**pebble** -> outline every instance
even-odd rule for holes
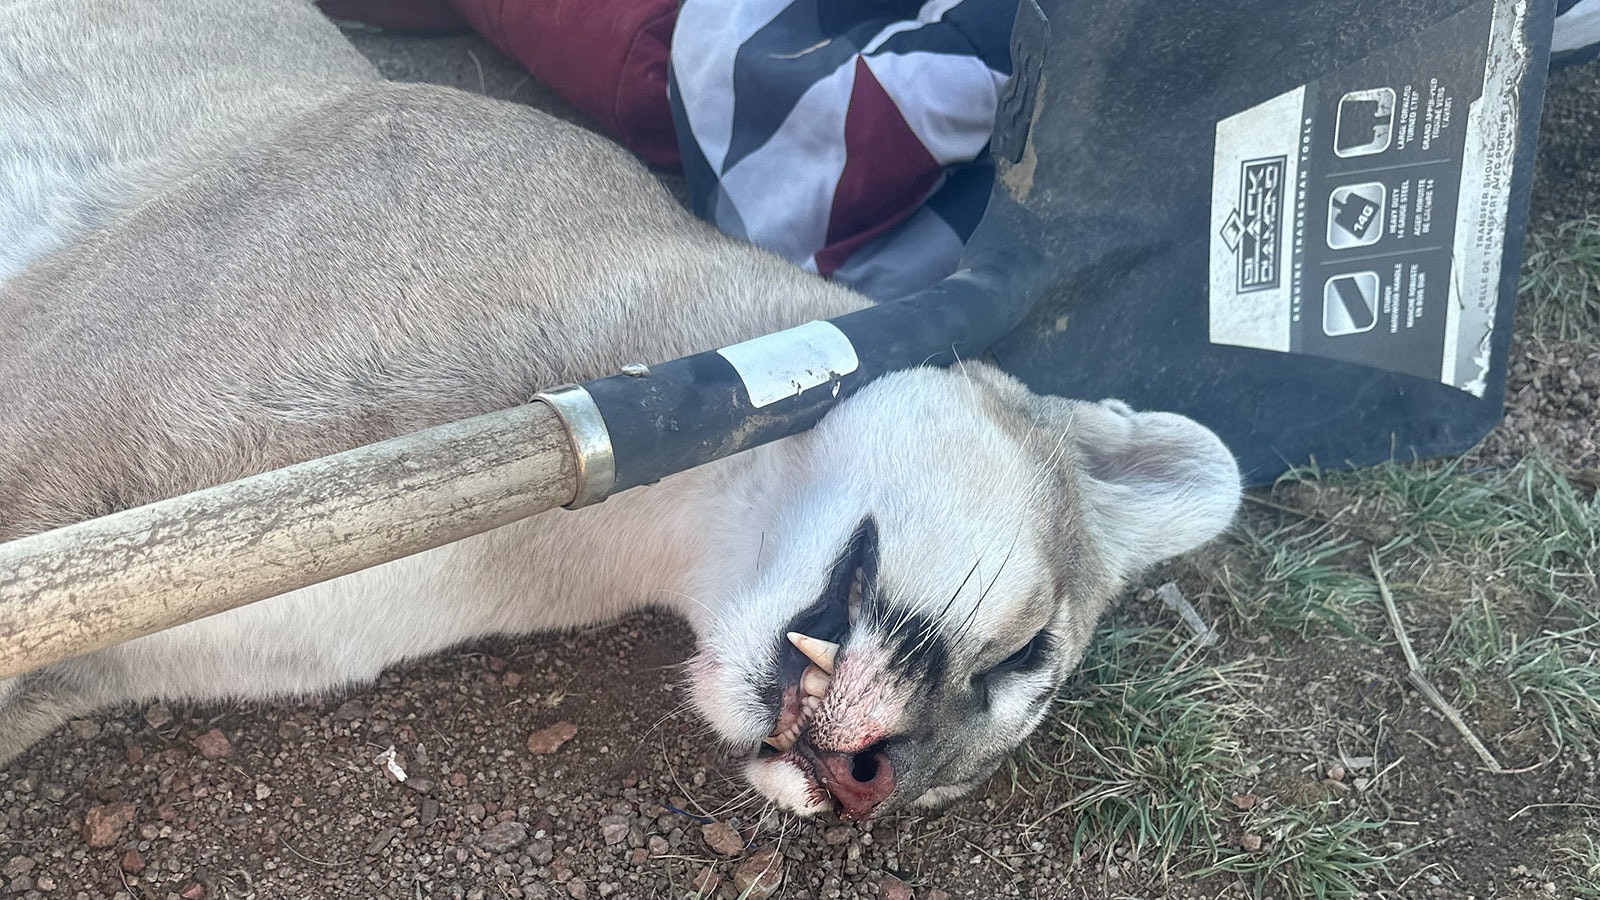
[[[101,727],[97,721],[86,719],[76,719],[69,722],[69,727],[74,736],[80,739],[91,739],[100,735]]]
[[[534,865],[548,865],[554,859],[554,843],[550,839],[533,840],[527,847],[527,853]]]
[[[602,836],[606,846],[612,846],[623,842],[628,837],[629,822],[626,817],[619,815],[612,815],[601,818],[600,823]]]
[[[910,886],[900,879],[892,876],[885,876],[880,883],[879,888],[882,900],[913,900],[914,895]]]
[[[1254,853],[1260,851],[1262,844],[1262,840],[1261,836],[1251,833],[1246,833],[1241,836],[1239,844],[1241,849],[1249,853]]]
[[[647,847],[651,855],[661,856],[667,853],[670,849],[670,844],[665,838],[659,835],[652,835],[647,842]]]
[[[758,850],[742,862],[734,871],[732,877],[740,897],[749,900],[766,900],[774,895],[782,883],[783,867],[776,848],[769,846]]]
[[[202,757],[208,760],[218,760],[226,757],[231,753],[232,747],[231,743],[225,734],[219,729],[214,728],[194,738],[193,742]]]
[[[722,877],[709,866],[703,866],[691,881],[689,886],[696,897],[707,897],[712,896],[721,882]]]
[[[418,820],[419,824],[425,826],[430,825],[438,819],[440,811],[440,803],[431,797],[423,800],[418,816]]]
[[[367,846],[364,855],[369,856],[376,856],[392,842],[399,832],[398,827],[389,827],[378,833]]]
[[[194,882],[180,892],[180,896],[186,900],[201,900],[205,897],[207,892],[204,884],[198,882]]]
[[[567,882],[566,887],[568,892],[574,900],[586,900],[590,896],[587,884],[581,879],[575,878]]]
[[[746,842],[736,829],[724,822],[714,822],[702,827],[702,838],[709,847],[721,855],[730,857],[738,855],[743,852],[746,846]]]
[[[145,724],[154,729],[159,729],[170,723],[173,719],[171,712],[162,704],[157,703],[147,708],[144,714]]]
[[[545,755],[553,753],[578,734],[578,727],[569,721],[562,721],[534,733],[528,738],[527,745],[529,752],[538,755]]]
[[[83,838],[91,848],[107,848],[116,844],[122,832],[135,818],[135,808],[131,803],[120,801],[114,803],[93,805],[85,815],[83,827]]]
[[[12,878],[22,875],[26,875],[34,869],[37,863],[33,858],[25,856],[15,856],[0,871],[7,878]]]
[[[848,842],[853,834],[853,829],[847,826],[835,826],[824,831],[823,836],[824,843],[830,846],[836,846]]]
[[[520,822],[508,821],[494,826],[480,833],[476,840],[477,845],[484,850],[494,853],[502,853],[523,845],[527,840],[527,827]]]
[[[137,849],[130,849],[123,854],[120,864],[124,872],[137,875],[146,869],[146,863],[143,857]]]

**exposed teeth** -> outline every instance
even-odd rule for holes
[[[787,637],[798,650],[826,674],[832,675],[834,670],[834,661],[841,645],[794,632],[788,632]]]
[[[800,684],[802,692],[812,698],[823,697],[831,683],[832,677],[816,665],[811,665],[806,668],[801,677]]]

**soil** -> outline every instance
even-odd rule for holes
[[[25,898],[375,897],[577,898],[732,897],[763,865],[782,874],[775,897],[1212,897],[1243,896],[1222,876],[1196,884],[1169,883],[1124,848],[1095,848],[1074,860],[1071,820],[1048,814],[1071,778],[1030,795],[1001,774],[975,799],[931,817],[896,817],[867,826],[766,816],[685,704],[676,667],[692,643],[686,628],[669,617],[648,613],[584,633],[493,642],[390,670],[374,685],[325,699],[238,706],[123,708],[70,724],[0,772],[0,892]],[[1250,698],[1273,728],[1249,739],[1252,756],[1271,752],[1247,792],[1292,797],[1350,795],[1355,777],[1373,778],[1357,799],[1391,821],[1377,839],[1413,849],[1394,866],[1390,897],[1553,898],[1552,840],[1593,823],[1570,804],[1597,803],[1595,759],[1576,751],[1553,760],[1531,712],[1500,704],[1506,718],[1482,729],[1507,766],[1530,768],[1516,777],[1489,777],[1452,729],[1406,685],[1396,652],[1352,642],[1261,644],[1230,636],[1213,651],[1220,660],[1258,656],[1268,685]],[[1600,465],[1595,428],[1600,372],[1594,345],[1544,346],[1538,357],[1519,341],[1508,394],[1508,419],[1480,452],[1501,464],[1537,447],[1574,466]],[[1534,221],[1558,221],[1600,207],[1600,64],[1553,76],[1536,186]],[[425,41],[359,34],[357,44],[394,77],[434,80],[559,108],[517,69],[480,41],[463,37]],[[1326,783],[1331,760],[1373,756],[1373,771],[1350,771],[1343,788]],[[1181,563],[1161,572],[1205,596],[1205,575]],[[1119,614],[1134,619],[1161,616],[1159,606],[1130,604]]]

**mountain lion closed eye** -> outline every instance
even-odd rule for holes
[[[384,82],[311,6],[290,0],[7,0],[0,10],[0,538],[4,540],[524,401],[540,389],[741,340],[865,306],[864,298],[715,232],[680,209],[638,163],[602,139],[527,108],[437,87]],[[871,384],[807,433],[575,512],[555,511],[432,551],[137,640],[0,683],[0,759],[9,758],[70,717],[104,704],[147,698],[255,697],[319,692],[371,678],[385,666],[487,634],[573,627],[656,602],[677,608],[699,637],[688,671],[695,703],[721,739],[748,754],[747,774],[759,791],[799,814],[835,807],[851,819],[945,803],[976,785],[1036,726],[1117,588],[1140,569],[1211,540],[1231,519],[1240,492],[1235,462],[1211,432],[1182,417],[1034,395],[995,368],[905,371]]]

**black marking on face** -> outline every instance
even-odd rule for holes
[[[785,685],[798,681],[809,661],[791,645],[786,636],[788,632],[796,632],[836,643],[843,643],[849,634],[849,596],[852,581],[858,568],[863,572],[864,606],[874,598],[878,564],[878,533],[875,520],[870,515],[860,522],[831,566],[822,592],[814,602],[791,618],[775,637],[776,672],[756,689],[765,707],[776,710],[781,702]]]
[[[868,516],[859,524],[830,568],[826,585],[817,600],[790,620],[785,629],[840,644],[849,634],[848,601],[851,583],[858,568],[862,570],[864,598],[869,601],[874,595],[878,568],[878,530],[874,519]],[[788,646],[783,634],[777,638],[780,644]]]
[[[890,653],[890,664],[895,671],[903,676],[923,679],[930,686],[941,684],[949,668],[950,654],[948,641],[936,620],[919,612],[891,613],[885,644]]]

